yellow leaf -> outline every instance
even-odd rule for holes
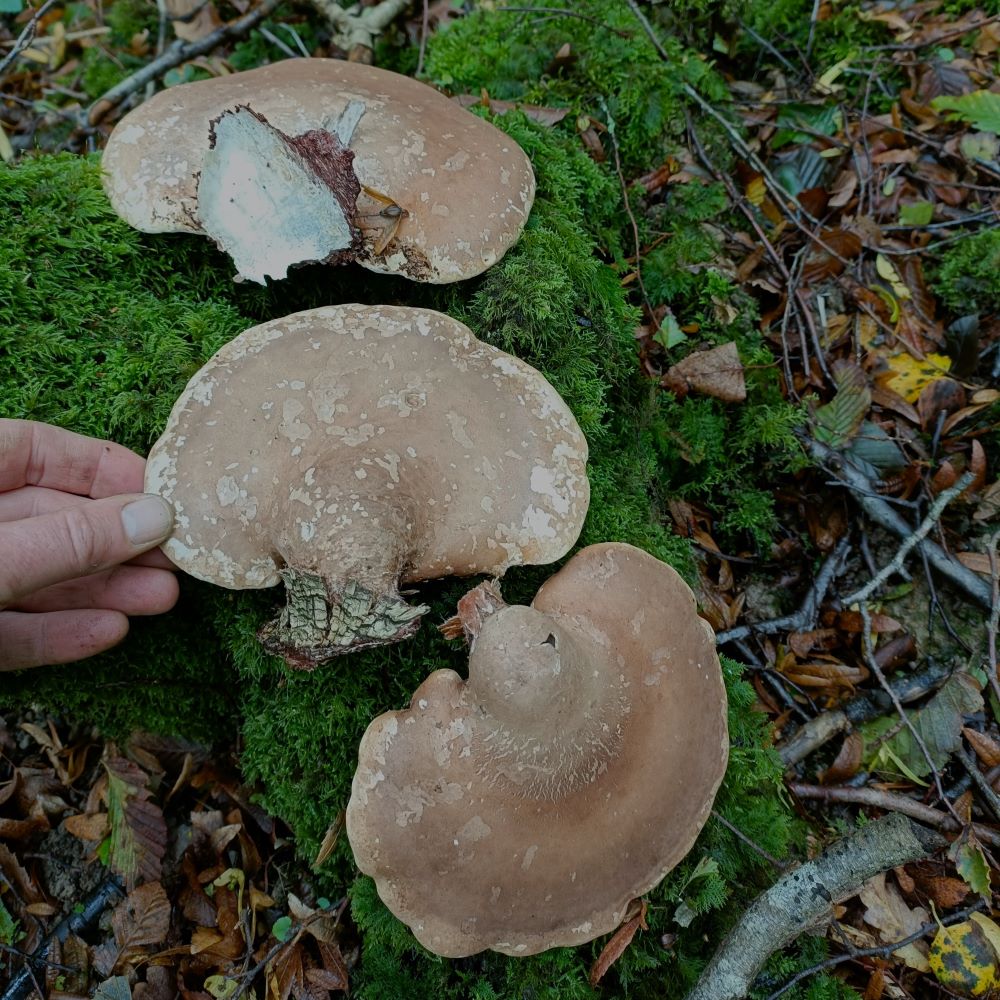
[[[890,356],[887,363],[892,374],[892,389],[911,403],[915,403],[925,388],[933,382],[947,376],[952,362],[948,356],[939,354],[929,354],[922,360],[915,359],[908,352]]]
[[[854,56],[853,52],[849,56],[836,63],[824,72],[815,82],[814,87],[819,93],[830,94],[838,90],[843,89],[841,85],[835,85],[834,82],[850,64]]]
[[[931,970],[940,983],[948,989],[963,996],[979,997],[1000,986],[1000,974],[997,967],[1000,942],[1000,927],[987,917],[977,913],[968,921],[940,929],[932,942],[928,959]]]
[[[745,193],[748,200],[754,205],[759,207],[763,204],[766,193],[766,188],[764,180],[762,176],[755,176],[746,186]]]
[[[895,296],[901,300],[908,300],[911,296],[909,288],[901,278],[891,261],[884,254],[877,254],[876,259],[876,269],[880,277],[889,283]]]

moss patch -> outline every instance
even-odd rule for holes
[[[139,235],[114,218],[100,189],[98,161],[68,157],[38,158],[0,172],[0,408],[5,415],[45,420],[147,451],[187,379],[220,345],[246,326],[304,308],[336,302],[405,303],[441,309],[466,322],[482,338],[538,366],[566,398],[591,442],[592,505],[581,542],[628,540],[691,574],[689,546],[665,528],[659,505],[676,492],[714,500],[735,536],[763,539],[768,519],[745,498],[762,493],[768,464],[789,461],[791,413],[777,396],[772,364],[754,329],[753,313],[741,302],[737,320],[721,320],[712,298],[733,298],[726,280],[702,268],[715,250],[703,221],[724,206],[713,188],[671,195],[671,222],[687,236],[650,265],[656,299],[701,317],[705,343],[736,339],[746,363],[759,364],[745,408],[662,396],[638,371],[634,335],[638,315],[613,267],[632,251],[617,175],[583,153],[572,116],[552,130],[512,113],[495,120],[529,152],[538,175],[538,197],[522,241],[486,275],[458,286],[432,288],[352,269],[302,268],[277,287],[235,286],[230,262],[196,237]],[[263,804],[290,822],[304,858],[313,856],[328,825],[347,802],[359,738],[375,714],[402,706],[432,668],[466,669],[464,652],[427,625],[409,643],[350,656],[310,675],[296,674],[262,652],[253,635],[279,600],[274,592],[234,594],[186,581],[177,612],[137,626],[122,648],[83,664],[4,679],[0,707],[38,703],[122,735],[135,726],[200,736],[241,731],[244,771],[261,785]],[[618,3],[583,3],[580,8],[629,33],[624,39],[570,19],[523,20],[508,14],[465,18],[435,39],[428,53],[429,73],[459,90],[487,87],[494,96],[562,103],[614,123],[625,166],[636,171],[655,165],[682,124],[677,82],[690,76],[713,88],[703,61],[674,47],[676,62],[662,64]],[[713,819],[688,861],[651,895],[650,926],[608,976],[606,994],[636,997],[680,996],[732,917],[771,874],[753,851]],[[353,890],[353,914],[365,937],[355,992],[372,1000],[409,997],[590,997],[587,973],[601,943],[517,961],[493,955],[446,963],[423,952],[362,879]],[[765,747],[764,719],[751,710],[752,692],[729,664],[733,761],[717,808],[769,852],[782,856],[792,836],[789,817],[776,794],[779,763]],[[472,582],[448,580],[420,588],[432,622],[445,618]],[[509,601],[529,599],[552,567],[512,571],[504,584]],[[356,879],[344,837],[323,875],[340,888]],[[541,61],[569,39],[578,57],[573,65],[547,75]],[[682,902],[693,919],[686,930],[673,919]],[[726,462],[726,445],[736,441],[738,457]],[[660,942],[665,933],[678,935],[672,949]]]

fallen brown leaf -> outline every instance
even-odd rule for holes
[[[645,919],[647,908],[646,900],[642,900],[639,904],[638,912],[628,919],[609,940],[591,969],[589,980],[592,987],[596,986],[614,963],[623,954],[640,928],[644,930],[648,929]]]

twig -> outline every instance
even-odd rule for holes
[[[865,881],[881,871],[925,857],[944,846],[945,842],[941,836],[898,814],[890,814],[866,826],[848,838],[834,844],[817,857],[785,875],[773,886],[754,901],[715,953],[686,1000],[739,1000],[747,995],[751,984],[768,957],[794,940],[801,931],[829,913],[833,902],[855,893]]]
[[[896,711],[925,760],[934,780],[935,787],[939,797],[956,819],[961,820],[950,801],[946,796],[938,769],[923,738],[890,685],[875,656],[872,641],[872,622],[869,609],[865,601],[861,601],[858,606],[862,621],[862,646],[865,662],[877,679],[882,688],[890,698]]]
[[[996,699],[1000,704],[1000,678],[998,674],[997,649],[997,633],[1000,626],[1000,566],[998,566],[997,547],[1000,531],[996,531],[990,538],[988,547],[991,575],[991,607],[987,630],[989,665],[988,673],[990,685]]]
[[[834,579],[842,573],[849,549],[849,539],[845,537],[838,544],[821,569],[800,608],[793,614],[770,620],[741,626],[718,633],[716,637],[717,644],[721,645],[725,643],[743,639],[753,634],[772,634],[784,631],[798,631],[811,628],[815,623],[819,607]]]
[[[423,0],[422,5],[422,10],[421,31],[420,35],[418,61],[415,75],[418,79],[422,74],[424,65],[427,38],[429,30],[429,0]]]
[[[1000,800],[987,778],[979,769],[976,763],[961,746],[956,749],[956,755],[972,780],[978,787],[995,818],[1000,819]]]
[[[837,802],[868,806],[891,813],[899,813],[934,827],[952,832],[961,829],[961,824],[945,812],[935,809],[904,795],[868,787],[856,788],[841,786],[818,786],[793,782],[788,785],[789,791],[799,798],[830,802]],[[978,837],[994,846],[1000,846],[1000,833],[984,825],[973,823],[972,828]]]
[[[882,692],[872,690],[854,697],[838,710],[825,712],[804,724],[778,748],[779,755],[786,766],[794,765],[804,759],[839,733],[849,729],[858,724],[878,717],[891,707],[891,700]],[[947,666],[931,662],[923,670],[891,681],[890,686],[901,703],[905,704],[921,698],[941,685],[951,674]]]
[[[948,915],[938,922],[934,921],[924,924],[916,931],[901,940],[874,947],[862,949],[849,948],[846,953],[829,958],[797,973],[779,989],[768,996],[765,1000],[776,1000],[800,982],[816,974],[827,970],[845,962],[867,957],[886,956],[920,939],[943,926],[947,927],[963,921],[974,913],[980,911],[987,906],[986,900],[980,899],[975,905]]]
[[[515,13],[534,13],[558,15],[576,18],[596,25],[622,38],[632,38],[631,32],[616,28],[592,16],[567,8],[515,6],[503,6],[492,9],[494,13],[510,12]]]
[[[785,871],[789,866],[776,858],[740,830],[716,810],[712,809],[711,816],[720,823],[735,836],[755,852],[764,858],[779,871]]]
[[[939,520],[946,506],[969,486],[976,477],[971,470],[963,474],[953,485],[939,494],[921,523],[903,542],[895,556],[877,575],[864,586],[841,600],[847,606],[865,602],[894,574],[900,571],[909,553],[924,540]]]
[[[43,4],[34,14],[22,30],[15,42],[12,49],[0,61],[0,77],[23,50],[29,47],[33,41],[40,21],[57,0],[46,0]]]
[[[128,97],[141,89],[149,82],[158,78],[167,71],[189,60],[208,53],[224,42],[243,37],[277,8],[283,0],[261,0],[260,4],[245,15],[224,25],[195,42],[185,43],[178,40],[171,44],[162,55],[110,89],[92,104],[87,111],[87,120],[91,126],[95,126]]]
[[[842,455],[809,437],[803,436],[804,444],[814,459],[837,475],[840,482],[851,489],[859,505],[872,520],[901,538],[908,539],[913,533],[913,527],[878,495],[868,478]],[[932,540],[926,538],[919,543],[930,563],[938,572],[985,608],[991,609],[993,605],[991,587],[976,574],[954,559]]]

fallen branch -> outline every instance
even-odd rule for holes
[[[98,124],[127,98],[178,65],[208,53],[223,43],[244,37],[279,6],[282,0],[263,0],[260,4],[245,15],[224,25],[195,42],[185,43],[178,40],[173,43],[157,58],[110,89],[93,103],[86,112],[86,120],[92,127]]]
[[[832,845],[816,858],[787,874],[754,901],[721,945],[686,1000],[738,1000],[746,996],[755,977],[771,954],[789,944],[804,930],[830,914],[833,902],[855,894],[865,881],[880,872],[927,856],[946,844],[941,836],[898,814],[891,814],[870,824],[851,836]]]
[[[803,435],[803,443],[811,455],[817,462],[836,474],[840,481],[851,489],[858,504],[873,521],[903,539],[909,539],[914,533],[914,528],[884,500],[878,496],[873,485],[865,475],[835,450]],[[929,539],[925,538],[913,547],[925,555],[929,563],[944,577],[961,589],[983,607],[992,610],[992,592],[988,583],[949,555],[946,551]]]
[[[881,716],[893,707],[891,698],[881,691],[872,690],[854,697],[838,710],[825,712],[804,724],[777,749],[784,764],[791,766],[804,759],[839,733],[846,731],[858,724]],[[939,687],[951,675],[948,666],[931,662],[922,670],[890,682],[890,686],[900,702],[904,704],[917,700]]]
[[[817,575],[814,582],[800,608],[793,614],[779,618],[741,626],[718,633],[716,637],[717,645],[746,638],[755,633],[764,634],[772,634],[784,631],[799,631],[812,629],[815,625],[819,607],[833,581],[843,570],[849,547],[849,541],[845,536],[838,544]]]
[[[378,37],[409,5],[410,0],[383,0],[373,6],[362,6],[355,12],[350,12],[334,0],[313,0],[313,4],[334,29],[333,44],[348,53],[348,60],[353,62],[372,63],[374,45]]]
[[[857,788],[834,786],[818,786],[792,782],[788,786],[789,790],[799,798],[864,805],[894,813],[898,813],[945,831],[956,832],[962,827],[951,815],[928,806],[904,795],[867,787]],[[980,839],[994,846],[1000,846],[1000,833],[989,827],[979,824],[972,824],[972,829]]]

